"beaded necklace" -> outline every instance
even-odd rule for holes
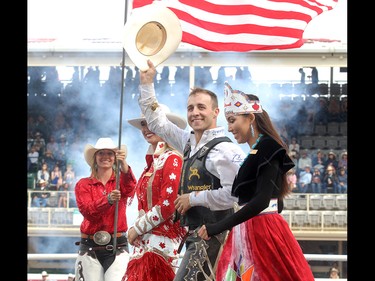
[[[258,138],[257,138],[255,143],[252,145],[250,150],[255,148],[255,146],[259,143],[260,139],[260,138],[264,135],[260,133],[258,136]]]
[[[261,138],[261,137],[264,135],[260,133],[258,136],[258,137],[253,145],[251,145],[250,150],[248,154],[244,159],[242,163],[241,162],[240,166],[244,163],[251,153],[251,150],[253,150],[259,142]]]

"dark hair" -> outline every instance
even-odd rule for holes
[[[200,93],[208,94],[211,98],[213,107],[212,109],[218,108],[218,100],[217,95],[213,92],[207,89],[202,88],[198,87],[194,87],[196,88],[192,88],[190,93],[189,96],[189,97],[197,94]]]
[[[266,135],[271,137],[285,149],[287,154],[289,154],[288,148],[287,144],[283,141],[281,137],[277,131],[268,114],[265,110],[266,109],[262,108],[262,113],[256,113],[254,114],[255,118],[255,122],[256,122],[259,133]],[[282,181],[280,196],[282,198],[289,194],[290,192],[289,188],[287,183],[286,174],[283,174]],[[259,99],[256,95],[250,94],[245,94],[251,99],[249,100],[255,101],[253,100],[259,101]]]

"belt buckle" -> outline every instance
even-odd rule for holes
[[[111,239],[111,234],[105,231],[98,231],[93,235],[93,239],[96,244],[101,245],[105,245],[109,243]]]

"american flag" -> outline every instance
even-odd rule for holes
[[[310,21],[315,17],[326,11],[331,10],[336,6],[338,0],[206,0],[155,0],[163,3],[175,13],[180,20],[183,33],[181,41],[212,51],[227,51],[246,52],[256,50],[268,50],[298,48],[304,44],[303,35],[304,30]],[[135,9],[152,3],[152,0],[133,0],[131,6]]]

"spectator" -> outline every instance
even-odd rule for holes
[[[311,166],[307,165],[306,164],[303,171],[300,171],[298,179],[298,191],[301,193],[307,193],[309,192],[311,188],[312,176],[311,170]]]
[[[341,168],[345,168],[343,169],[347,170],[348,162],[347,151],[343,151],[341,154],[340,159],[338,161],[338,166],[339,170]]]
[[[47,141],[46,147],[46,151],[51,151],[51,153],[56,154],[58,152],[58,148],[59,148],[54,136],[52,135],[51,135],[48,142]]]
[[[50,194],[47,192],[46,192],[48,189],[47,183],[45,180],[41,179],[42,180],[39,180],[37,185],[35,189],[37,191],[41,191],[32,193],[32,202],[31,206],[34,207],[47,207],[48,199]]]
[[[322,192],[325,193],[337,193],[338,191],[338,184],[339,184],[337,175],[336,174],[336,170],[334,166],[330,165],[326,168],[326,171],[323,177],[322,186]]]
[[[312,176],[312,180],[311,185],[312,193],[321,193],[322,189],[322,184],[323,176],[320,169],[317,167],[315,167]]]
[[[48,137],[50,134],[50,125],[43,114],[38,114],[37,117],[37,119],[35,123],[35,133],[38,132],[40,132],[42,136]]]
[[[289,189],[291,192],[295,192],[298,191],[297,182],[297,176],[294,168],[293,168],[289,170],[286,175],[287,180]]]
[[[301,84],[305,84],[305,79],[306,75],[303,69],[304,68],[299,68],[300,78],[300,82]]]
[[[329,101],[327,109],[328,115],[328,122],[341,122],[341,108],[340,101],[338,97],[331,97]],[[331,133],[329,132],[328,132],[329,134]]]
[[[320,124],[322,125],[326,125],[328,122],[329,115],[328,110],[328,100],[325,98],[321,97],[316,100],[316,107],[314,117],[314,125]]]
[[[301,155],[299,159],[298,158],[297,173],[299,175],[301,171],[304,171],[306,166],[312,167],[312,160],[308,153],[308,150],[304,149],[306,150],[301,151]]]
[[[332,267],[329,272],[329,279],[340,279],[339,272],[339,270],[337,268],[333,267]]]
[[[340,118],[341,122],[347,122],[347,108],[348,100],[346,96],[344,99],[343,97],[340,103],[340,110],[341,114]]]
[[[70,184],[67,182],[63,182],[60,186],[58,190],[59,192],[58,205],[59,209],[60,207],[67,208],[68,206],[68,202],[67,197],[68,199],[68,193],[71,189],[71,184]]]
[[[57,154],[54,154],[54,155],[56,159],[59,163],[60,169],[64,171],[66,169],[67,157],[67,156],[69,152],[69,145],[64,134],[60,135],[60,136],[58,144],[59,146]]]
[[[298,152],[294,150],[290,150],[288,154],[291,159],[295,165],[295,167],[297,167],[299,158],[299,152]],[[296,171],[295,172],[298,170],[296,169],[295,169]]]
[[[50,178],[50,171],[49,171],[47,163],[43,163],[40,170],[38,170],[37,175],[37,181],[43,180],[47,182],[47,184],[49,184]]]
[[[326,160],[324,165],[326,170],[328,166],[333,166],[336,172],[338,169],[338,160],[337,162],[335,151],[334,153],[331,149],[331,151],[329,151],[328,156]]]
[[[300,150],[300,146],[298,142],[297,141],[296,137],[292,137],[291,140],[290,144],[289,145],[289,151],[295,151],[299,152]]]
[[[44,138],[43,138],[41,133],[40,132],[36,132],[35,134],[35,138],[32,144],[32,146],[38,147],[37,148],[37,152],[38,151],[40,155],[43,155],[45,150],[46,145],[45,142]]]
[[[318,71],[316,67],[311,67],[311,80],[312,84],[318,84],[319,82]]]
[[[36,146],[31,146],[31,147],[27,156],[28,162],[27,161],[28,168],[28,172],[33,173],[37,173],[38,169],[39,159],[39,153]]]
[[[71,185],[75,184],[75,177],[76,179],[74,168],[73,170],[73,165],[70,163],[68,163],[66,167],[66,170],[63,176],[63,180]]]
[[[312,158],[312,166],[314,169],[317,168],[319,169],[321,174],[323,174],[325,170],[325,164],[326,160],[325,156],[321,150],[317,150],[315,155]]]
[[[55,159],[53,154],[52,151],[48,150],[46,150],[42,159],[41,160],[42,164],[47,164],[48,168],[53,167],[59,162]]]
[[[59,166],[57,165],[56,164],[51,172],[50,181],[50,190],[59,190],[59,187],[62,185],[63,179],[62,173]]]
[[[339,167],[339,172],[337,178],[338,176],[338,193],[347,193],[348,184],[347,177],[347,173],[345,168],[341,167],[340,169]]]
[[[46,271],[42,271],[41,275],[42,277],[42,281],[46,281],[50,279],[48,278],[49,276],[47,272]]]

